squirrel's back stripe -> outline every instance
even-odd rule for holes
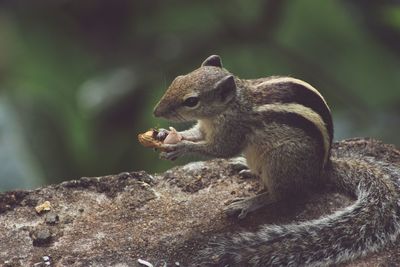
[[[310,108],[300,104],[294,103],[288,103],[286,104],[268,104],[260,106],[255,109],[255,113],[262,114],[263,121],[269,123],[273,122],[280,123],[303,130],[307,134],[319,142],[321,148],[321,155],[324,159],[324,163],[328,161],[330,146],[330,139],[325,124],[320,115]]]
[[[331,144],[333,137],[333,124],[330,110],[325,100],[317,90],[309,84],[301,80],[288,77],[278,77],[261,83],[257,85],[257,89],[267,88],[261,92],[263,97],[254,99],[263,103],[258,103],[258,104],[281,103],[297,103],[309,108],[319,114],[324,122],[328,131],[329,141]]]

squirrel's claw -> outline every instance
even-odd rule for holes
[[[242,156],[238,156],[240,157],[237,157],[229,159],[228,163],[230,167],[234,170],[238,172],[249,169],[246,159]]]
[[[238,218],[240,219],[244,219],[247,215],[250,211],[251,212],[275,202],[274,200],[270,198],[270,196],[268,192],[264,192],[257,195],[251,197],[243,198],[236,198],[225,204],[227,204],[227,205],[224,209],[225,213],[230,216],[238,214]]]
[[[230,204],[229,204],[224,208],[224,212],[229,216],[232,216],[237,215],[238,219],[244,219],[247,215],[250,210],[249,207],[247,207],[246,199],[242,198],[238,198],[233,200],[232,200]]]
[[[238,173],[240,177],[241,177],[245,179],[252,179],[257,177],[257,175],[253,173],[249,170],[247,169],[243,169],[245,170],[242,170]]]

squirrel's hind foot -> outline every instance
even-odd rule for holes
[[[238,214],[238,219],[244,219],[250,211],[251,212],[252,212],[268,205],[274,202],[267,191],[262,193],[258,195],[246,198],[237,198],[227,203],[227,205],[224,209],[224,211],[227,215],[232,216]]]

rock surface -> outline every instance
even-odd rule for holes
[[[235,198],[252,195],[262,190],[256,179],[239,177],[238,171],[230,161],[218,159],[204,162],[197,162],[174,168],[162,174],[150,175],[144,172],[129,172],[102,177],[83,178],[29,191],[13,191],[0,194],[0,265],[5,266],[146,266],[139,263],[139,259],[158,266],[188,266],[192,258],[205,243],[219,234],[243,230],[255,230],[259,226],[266,223],[281,224],[296,221],[314,219],[350,204],[353,200],[330,189],[325,189],[305,199],[275,204],[241,221],[226,217],[222,211],[226,202]],[[368,139],[352,139],[335,145],[335,149],[340,149],[344,146],[352,146],[361,148],[368,154],[400,166],[400,152],[393,147]],[[343,266],[395,266],[400,263],[400,247],[393,247]],[[52,210],[38,213],[34,208],[48,200]]]

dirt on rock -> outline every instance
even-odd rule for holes
[[[262,190],[257,178],[242,178],[235,166],[230,160],[215,159],[210,161],[190,163],[184,166],[173,168],[162,174],[151,175],[144,172],[125,172],[120,174],[101,177],[83,178],[28,191],[13,191],[0,194],[0,266],[144,266],[138,260],[150,263],[154,266],[188,266],[195,255],[209,241],[221,234],[246,230],[255,230],[262,224],[280,224],[317,218],[351,204],[353,200],[328,188],[319,191],[305,199],[298,199],[272,205],[239,221],[224,214],[223,209],[227,202],[235,198],[253,195]],[[400,152],[392,146],[368,139],[352,139],[334,144],[333,154],[345,146],[363,150],[365,154],[400,166]],[[395,266],[400,263],[400,248],[392,247],[343,266]],[[34,208],[46,201],[50,201],[50,210],[38,213]]]

